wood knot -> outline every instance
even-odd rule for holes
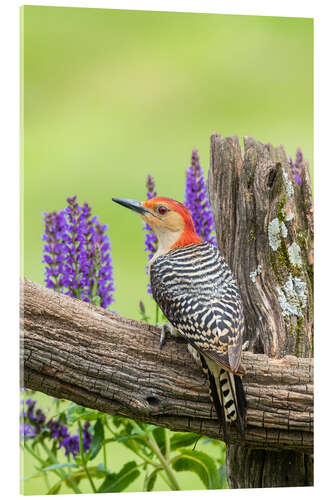
[[[149,414],[151,415],[160,413],[162,410],[162,403],[160,399],[156,396],[154,395],[150,395],[146,397],[146,403],[148,403],[148,407],[147,409]]]
[[[160,406],[160,399],[155,396],[148,396],[146,399],[149,405],[155,408],[155,407]]]
[[[270,170],[268,175],[267,182],[267,186],[268,188],[272,188],[274,184],[274,182],[276,178],[277,172],[277,168],[282,165],[280,164],[276,164],[276,166]]]

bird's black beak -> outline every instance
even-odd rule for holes
[[[142,215],[146,214],[151,212],[143,206],[139,201],[128,199],[126,199],[112,198],[113,201]]]

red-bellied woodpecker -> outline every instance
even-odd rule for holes
[[[192,218],[188,209],[183,204],[168,198],[156,197],[141,203],[133,200],[113,198],[114,201],[137,212],[152,229],[158,238],[158,248],[149,264],[150,279],[153,296],[158,305],[175,330],[188,342],[189,349],[201,363],[203,370],[208,376],[211,398],[223,427],[225,440],[229,440],[229,430],[227,424],[235,422],[243,436],[245,423],[245,397],[241,377],[244,371],[240,364],[242,348],[242,339],[244,328],[244,322],[241,298],[230,268],[216,247],[205,241],[196,234]]]

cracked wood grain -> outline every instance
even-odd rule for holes
[[[213,210],[219,248],[227,261],[239,286],[244,307],[245,325],[245,339],[249,339],[251,352],[264,352],[271,357],[282,357],[291,353],[299,357],[311,357],[313,350],[313,208],[311,183],[308,163],[304,159],[302,166],[302,182],[300,186],[292,181],[293,175],[283,146],[276,147],[256,141],[251,137],[244,137],[244,157],[242,157],[241,147],[237,136],[224,138],[215,132],[211,137],[211,162],[208,178],[209,199]],[[290,275],[301,281],[306,288],[306,305],[300,315],[282,313],[279,289],[283,290]],[[268,235],[269,225],[274,219],[279,225],[283,224],[286,233],[283,237],[280,229],[278,248],[274,249],[270,244]],[[292,244],[299,247],[301,264],[296,265],[291,260],[288,252]],[[261,271],[252,279],[253,274],[260,265]]]
[[[21,283],[21,350],[22,384],[29,389],[40,391],[51,396],[68,399],[84,406],[110,414],[123,416],[166,427],[176,431],[192,431],[214,438],[223,439],[223,434],[209,399],[206,379],[188,351],[182,339],[170,338],[163,349],[159,350],[159,331],[153,326],[126,318],[97,307],[55,292],[25,279]],[[279,360],[270,359],[266,355],[244,352],[242,361],[247,371],[243,379],[248,404],[247,429],[243,444],[252,448],[279,450],[294,450],[311,454],[313,445],[313,360],[289,356]],[[231,434],[231,443],[239,443],[239,435],[234,430]]]
[[[223,138],[216,132],[211,135],[210,166],[208,177],[209,197],[214,216],[218,245],[230,267],[239,286],[244,307],[245,325],[245,337],[249,344],[249,352],[268,355],[269,370],[260,365],[252,380],[248,370],[247,398],[253,403],[252,397],[256,397],[265,430],[287,427],[292,434],[299,428],[294,416],[295,408],[304,420],[312,419],[312,403],[308,396],[313,390],[312,381],[301,381],[297,373],[292,371],[292,354],[300,358],[311,358],[313,354],[313,213],[312,190],[308,163],[304,159],[302,163],[302,185],[293,182],[293,175],[283,146],[274,147],[270,144],[264,144],[251,137],[244,137],[244,156],[237,136]],[[313,484],[313,459],[310,454],[289,450],[270,451],[264,446],[255,450],[248,446],[233,444],[227,449],[227,474],[229,486],[235,488],[286,486],[304,486]],[[301,296],[295,287],[296,280],[305,289],[306,301],[301,300]],[[281,379],[271,379],[270,370],[274,367],[280,371]],[[312,359],[307,359],[305,364],[312,367]],[[297,249],[298,256],[293,255],[292,248]],[[253,424],[251,411],[248,424]],[[291,282],[293,289],[290,293]]]

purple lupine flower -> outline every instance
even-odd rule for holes
[[[56,419],[51,418],[47,423],[46,418],[42,410],[40,409],[35,410],[36,401],[29,399],[20,402],[23,404],[23,410],[21,415],[22,421],[20,425],[20,437],[26,441],[34,438],[44,432],[45,437],[48,437],[58,444],[58,448],[64,448],[66,457],[67,455],[72,454],[74,458],[79,452],[79,433],[72,435],[69,432],[68,428],[60,418]],[[84,424],[82,431],[83,437],[83,448],[86,453],[90,448],[92,440],[92,434],[89,429],[91,424],[87,420]],[[28,408],[24,408],[25,404]]]
[[[43,428],[46,417],[41,409],[35,410],[36,401],[34,401],[29,398],[26,401],[22,400],[21,403],[23,406],[21,417],[20,433],[22,438],[25,440],[31,439],[40,434]]]
[[[79,436],[77,435],[70,435],[68,434],[63,440],[60,445],[60,446],[64,447],[65,451],[65,456],[67,456],[71,453],[74,458],[79,452]]]
[[[99,270],[97,276],[97,284],[98,282],[97,294],[101,299],[101,306],[105,308],[113,302],[112,292],[115,290],[113,284],[112,267],[111,250],[109,239],[105,233],[107,226],[96,222],[96,240],[94,241],[93,260],[94,258],[95,267]]]
[[[84,451],[88,451],[91,445],[92,439],[92,435],[90,431],[89,430],[90,426],[90,422],[88,421],[86,421],[82,429],[83,439],[82,438]]]
[[[203,173],[200,163],[197,149],[193,149],[192,154],[191,163],[186,172],[185,204],[190,211],[192,216],[196,232],[201,237],[206,241],[216,246],[217,245],[216,238],[212,233],[215,229],[213,216],[208,199]]]
[[[65,451],[65,456],[67,456],[71,453],[74,459],[80,450],[80,446],[79,431],[76,435],[71,435],[68,431],[67,427],[60,423],[59,437],[58,435],[59,448],[63,447]],[[86,421],[83,427],[82,432],[82,436],[83,448],[86,453],[89,449],[92,441],[92,435],[89,430],[90,425],[89,421]]]
[[[60,442],[68,436],[69,434],[67,426],[65,425],[64,424],[60,418],[55,420],[52,418],[47,422],[46,426],[48,429],[50,433],[51,438],[59,440]]]
[[[141,318],[141,320],[147,322],[149,318],[146,313],[145,307],[143,302],[141,299],[139,302],[139,310]]]
[[[114,290],[113,281],[113,273],[110,242],[106,234],[107,226],[100,224],[97,217],[92,216],[90,206],[85,202],[81,207],[77,201],[77,196],[67,198],[68,205],[65,210],[44,214],[45,228],[43,239],[46,243],[44,247],[44,261],[46,265],[46,286],[71,296],[89,302],[99,301],[104,309],[114,301],[112,294]]]
[[[64,265],[66,248],[62,236],[67,232],[67,225],[65,217],[65,212],[63,211],[48,213],[44,213],[45,228],[45,232],[42,238],[45,242],[44,249],[44,256],[43,261],[46,265],[45,270],[46,279],[45,280],[47,288],[52,288],[58,291],[61,291],[64,285],[62,277],[64,270]]]
[[[143,230],[146,231],[145,246],[145,251],[148,252],[148,256],[149,260],[153,257],[157,249],[157,238],[148,224],[144,224]],[[155,182],[152,176],[148,173],[146,182],[147,192],[147,200],[151,199],[157,196],[157,193],[155,189]]]
[[[63,234],[63,239],[66,244],[66,248],[67,252],[66,257],[65,274],[64,278],[67,289],[66,294],[84,300],[87,294],[87,287],[89,283],[88,270],[88,259],[86,249],[84,244],[86,240],[85,236],[88,232],[88,228],[84,221],[90,216],[89,207],[80,207],[76,200],[76,196],[67,198],[68,205],[65,210],[68,222],[67,232]]]
[[[298,185],[301,185],[302,181],[302,172],[303,154],[300,148],[298,148],[296,152],[296,158],[294,163],[291,157],[288,158],[288,160],[290,165],[294,180],[296,181]]]
[[[33,426],[25,423],[21,423],[23,424],[20,424],[20,435],[23,440],[26,441],[35,437],[36,434]]]
[[[148,252],[148,259],[151,260],[157,249],[157,238],[150,227],[147,223],[143,225],[143,229],[146,233],[145,242],[145,252]],[[146,196],[148,200],[153,198],[157,196],[157,193],[155,189],[155,182],[151,174],[148,174],[146,181],[147,192],[147,196]],[[152,294],[151,286],[148,282],[148,294]]]

